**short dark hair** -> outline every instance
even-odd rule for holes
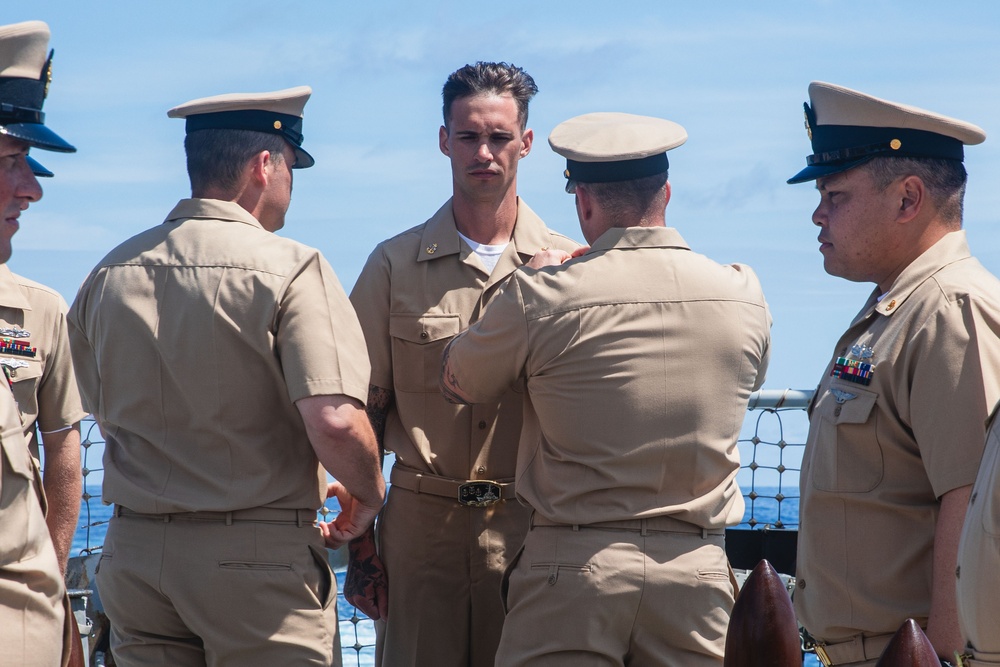
[[[637,220],[650,211],[663,189],[668,179],[668,172],[664,172],[637,179],[603,183],[577,183],[590,191],[594,198],[598,200],[610,216],[613,227],[621,227],[634,226]]]
[[[509,94],[514,98],[518,109],[518,119],[523,130],[527,124],[529,102],[538,91],[534,79],[521,68],[505,62],[480,62],[463,67],[451,74],[442,88],[444,125],[448,128],[450,124],[452,103],[457,99],[477,95],[499,95]]]
[[[270,152],[273,160],[284,160],[283,150],[287,142],[280,135],[249,130],[225,129],[205,129],[191,132],[186,136],[184,144],[187,157],[187,168],[193,192],[211,186],[230,192],[237,186],[246,163],[254,156],[265,150]]]
[[[872,179],[873,184],[877,190],[884,191],[891,183],[899,178],[912,175],[919,177],[924,183],[933,202],[946,221],[961,223],[963,212],[963,203],[967,180],[967,171],[960,160],[937,158],[909,158],[875,157],[864,165]]]

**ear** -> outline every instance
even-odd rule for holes
[[[575,194],[577,211],[581,221],[588,220],[593,216],[594,210],[594,201],[587,188],[579,183],[577,183]]]
[[[270,174],[270,170],[273,166],[270,151],[264,150],[254,155],[250,160],[248,164],[248,168],[250,172],[250,176],[253,182],[260,187],[265,187],[269,180]]]
[[[522,133],[521,141],[520,158],[526,157],[530,152],[533,142],[533,130],[529,128]]]
[[[672,189],[669,180],[665,182],[664,189],[665,200],[663,204],[668,205],[671,198]]]
[[[911,175],[906,177],[895,186],[896,190],[894,194],[897,199],[899,206],[896,217],[896,223],[905,224],[917,218],[929,200],[925,184],[919,177]]]
[[[444,155],[450,157],[450,149],[448,145],[449,134],[447,126],[442,125],[439,130],[439,149]]]

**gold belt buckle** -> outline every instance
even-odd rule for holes
[[[458,502],[464,506],[481,507],[489,506],[501,501],[502,488],[496,482],[488,481],[471,481],[461,484],[458,491]]]
[[[833,664],[823,645],[817,644],[814,647],[815,653],[817,657],[822,664],[827,667],[831,667]]]

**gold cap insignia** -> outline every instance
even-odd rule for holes
[[[282,128],[282,124],[280,120],[275,120],[273,124],[274,129],[280,130]]]
[[[566,179],[570,178],[570,173],[569,169],[565,169],[564,172],[564,177],[568,178]]]
[[[49,90],[52,80],[52,55],[50,54],[45,74],[45,84],[43,92],[43,99],[47,98]]]
[[[901,141],[898,139],[892,139],[890,142],[890,146],[892,150],[899,150],[901,147]]]

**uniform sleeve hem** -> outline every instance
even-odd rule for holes
[[[293,402],[309,397],[324,395],[343,395],[359,400],[362,404],[366,404],[369,390],[369,385],[359,385],[347,384],[340,380],[315,380],[309,381],[298,387],[289,387],[289,396]]]

